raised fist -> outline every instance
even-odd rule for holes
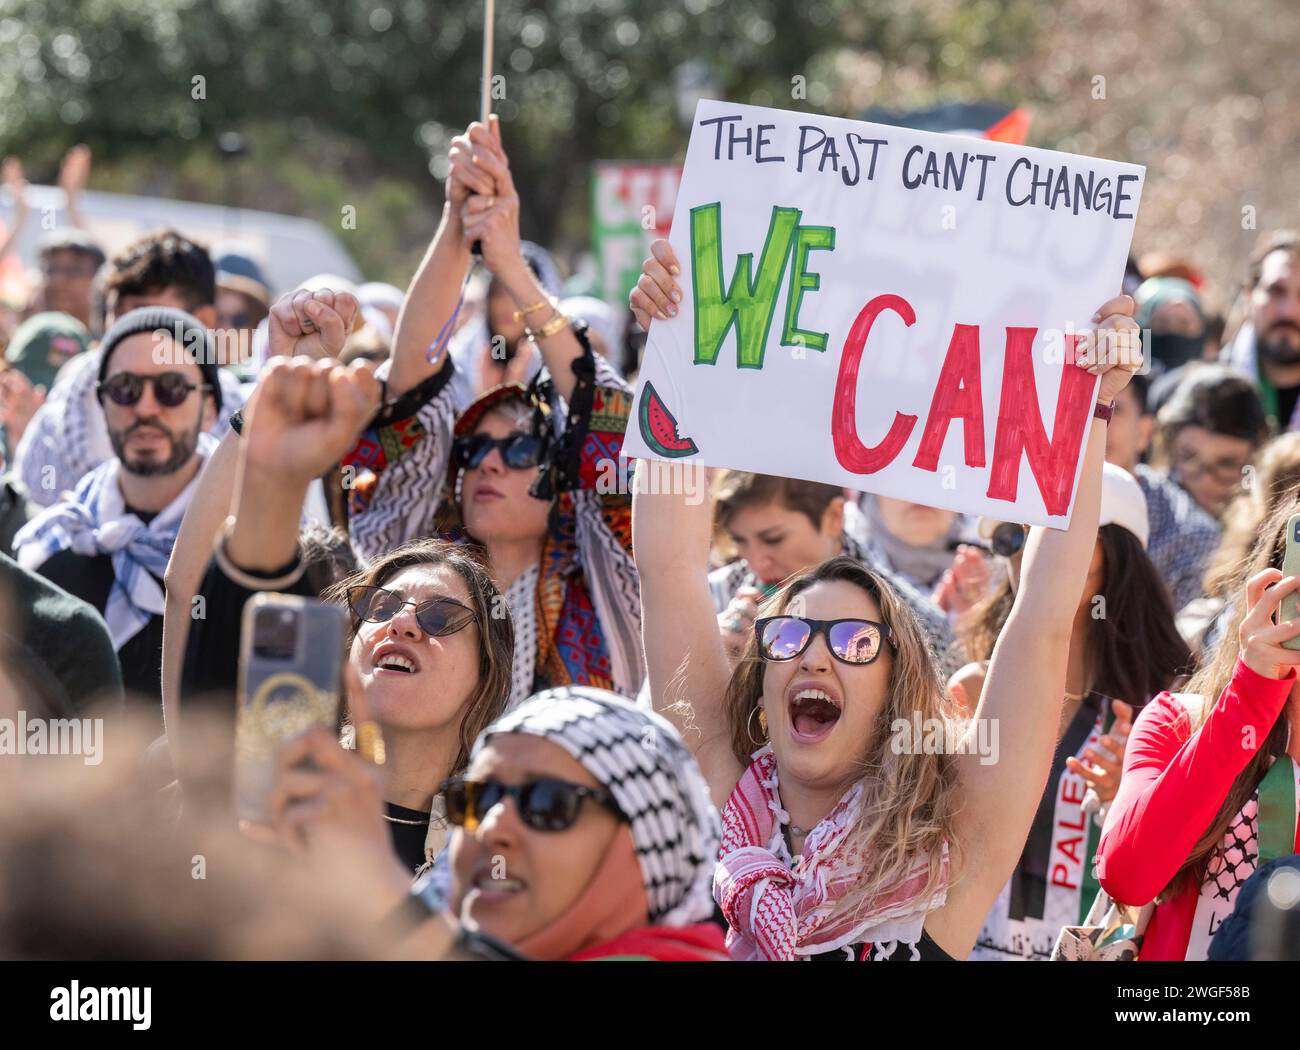
[[[283,295],[272,307],[268,319],[268,329],[270,356],[324,358],[339,357],[360,309],[353,294],[322,289],[312,292],[300,289]]]
[[[263,370],[245,413],[246,421],[241,448],[246,465],[264,475],[297,482],[321,476],[351,449],[361,431],[379,406],[379,384],[371,372],[359,364],[343,366],[333,359],[273,358]]]

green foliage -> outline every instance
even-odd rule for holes
[[[32,178],[51,178],[63,149],[84,140],[97,156],[94,185],[222,200],[227,186],[213,144],[224,130],[244,132],[252,151],[238,165],[240,204],[303,213],[335,226],[342,203],[358,207],[358,229],[340,234],[368,273],[400,278],[436,221],[440,194],[427,183],[451,137],[478,113],[482,0],[0,0],[0,148],[24,155]],[[686,131],[678,115],[679,70],[704,68],[715,93],[735,100],[853,116],[864,104],[844,55],[871,56],[879,69],[912,69],[916,76],[882,101],[906,105],[940,79],[950,96],[977,87],[983,62],[1009,62],[1033,33],[1033,4],[1025,0],[985,0],[972,4],[933,0],[874,6],[850,0],[673,0],[651,5],[625,0],[498,0],[495,41],[506,96],[497,102],[521,196],[524,234],[546,242],[583,243],[588,166],[597,158],[662,159],[681,154]],[[790,98],[795,75],[808,82],[807,99]]]

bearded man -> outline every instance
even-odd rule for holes
[[[222,407],[221,387],[208,332],[199,319],[176,308],[144,307],[123,315],[103,337],[96,393],[115,456],[82,477],[71,500],[52,505],[26,525],[14,539],[17,560],[101,611],[108,625],[128,695],[155,705],[161,722],[161,649],[164,601],[163,575],[200,469],[217,442],[204,430]]]

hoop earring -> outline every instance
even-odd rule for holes
[[[757,746],[761,746],[767,743],[769,738],[768,729],[765,714],[760,704],[753,709],[747,721],[747,732],[752,742]],[[761,739],[756,740],[752,731],[752,725],[755,713],[758,714],[759,725],[763,735]]]

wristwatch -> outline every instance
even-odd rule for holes
[[[1094,409],[1093,416],[1108,424],[1112,418],[1116,403],[1114,399],[1108,402],[1096,402]]]

